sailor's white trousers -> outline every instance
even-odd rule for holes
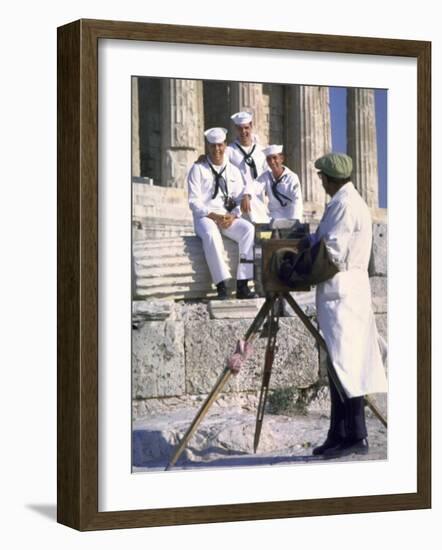
[[[224,258],[224,249],[221,234],[237,242],[239,246],[239,259],[253,260],[254,232],[254,226],[249,222],[241,218],[236,218],[228,229],[220,229],[213,220],[207,217],[200,218],[194,218],[194,225],[196,234],[201,238],[206,259],[211,275],[213,282],[215,285],[224,280],[231,278],[230,272]],[[253,279],[253,263],[241,263],[239,260],[236,276],[237,280]]]

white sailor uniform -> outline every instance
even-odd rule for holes
[[[251,211],[249,215],[252,222],[259,223],[265,223],[269,221],[267,206],[263,200],[257,196],[258,189],[256,188],[255,181],[268,167],[265,156],[255,138],[251,146],[247,147],[240,144],[239,140],[236,140],[227,146],[227,154],[230,162],[238,168],[241,173],[247,193],[251,198]]]
[[[189,205],[193,215],[195,232],[201,238],[206,259],[214,284],[230,278],[231,275],[224,259],[224,251],[221,234],[237,242],[239,246],[239,259],[248,260],[248,263],[238,262],[237,280],[253,279],[253,261],[254,227],[250,222],[241,218],[239,204],[243,195],[243,183],[240,171],[226,159],[223,166],[214,166],[207,160],[192,165],[188,174],[188,191]],[[222,229],[211,219],[206,216],[210,213],[223,214],[229,213],[225,203],[226,198],[233,199],[235,207],[229,212],[236,217],[229,229]],[[213,170],[220,175],[218,179]]]
[[[265,193],[268,198],[268,205],[270,216],[273,220],[278,219],[296,219],[303,222],[303,204],[302,193],[299,179],[297,175],[285,166],[282,174],[279,178],[275,179],[270,169],[265,171],[255,182],[256,192],[262,201]]]

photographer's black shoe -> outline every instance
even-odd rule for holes
[[[326,459],[338,458],[351,455],[352,454],[364,455],[368,454],[369,450],[368,440],[364,437],[363,439],[343,441],[343,442],[333,447],[326,450],[321,455]]]
[[[251,299],[256,298],[259,296],[257,294],[253,292],[249,289],[247,284],[249,280],[238,280],[237,283],[236,299]]]
[[[217,291],[217,296],[219,300],[226,300],[228,299],[227,290],[226,286],[225,281],[222,281],[216,285]]]
[[[342,443],[342,439],[339,439],[329,436],[328,435],[325,441],[322,445],[315,447],[312,452],[313,455],[322,455],[327,451],[330,449],[333,449],[337,447]]]

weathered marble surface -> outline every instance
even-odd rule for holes
[[[370,271],[372,276],[377,275],[386,277],[388,274],[388,225],[384,223],[375,223],[373,226],[373,247]]]
[[[134,295],[135,299],[149,299],[154,298],[181,299],[208,298],[216,296],[216,291],[212,282],[199,237],[186,236],[180,237],[138,241],[133,243],[133,257]],[[223,237],[226,261],[231,273],[235,276],[238,262],[238,245],[234,241]]]
[[[374,313],[387,313],[388,301],[388,281],[387,277],[376,276],[371,278],[370,279],[371,290],[372,296],[372,301],[373,309]]]
[[[212,283],[202,247],[201,239],[195,236],[175,236],[167,238],[138,240],[133,242],[133,284],[134,298],[138,300],[159,298],[164,299],[208,299],[216,296],[215,288]],[[387,224],[373,224],[373,251],[370,267],[370,275],[376,277],[387,277]],[[238,247],[235,242],[227,238],[223,237],[226,260],[233,278],[235,277],[238,259]],[[300,299],[307,300],[312,314],[314,306],[313,301],[308,297],[304,298],[297,292]],[[230,283],[231,297],[233,294],[236,280],[232,279]],[[381,288],[382,283],[379,279],[377,283],[380,292],[386,294]]]
[[[251,320],[213,320],[209,322],[195,322],[186,324],[185,331],[186,392],[190,394],[206,393],[211,390],[226,364],[227,358],[234,353],[238,338],[244,335],[250,325]],[[277,338],[277,352],[273,365],[271,383],[273,388],[290,386],[303,387],[313,384],[318,379],[318,367],[317,350],[315,342],[299,320],[286,318],[280,320],[280,327]],[[267,338],[258,338],[254,343],[254,352],[238,375],[232,377],[226,387],[226,392],[254,391],[260,389]]]
[[[185,380],[184,329],[183,321],[168,321],[153,321],[144,323],[140,328],[132,331],[132,393],[133,399],[182,395],[185,391]]]
[[[211,300],[208,305],[208,309],[211,319],[243,319],[248,318],[252,319],[255,318],[265,301],[264,297],[255,299],[245,300]]]
[[[347,88],[347,151],[353,161],[353,169],[352,180],[361,195],[369,206],[378,207],[378,172],[376,126],[374,89],[354,88]]]
[[[312,448],[325,440],[329,424],[328,413],[314,413],[304,416],[289,417],[282,415],[265,415],[257,454],[253,454],[253,445],[256,415],[255,411],[245,411],[236,406],[228,408],[213,406],[184,451],[174,469],[205,467],[230,467],[304,463],[317,459],[312,456]],[[196,408],[185,407],[171,412],[138,419],[133,426],[132,443],[132,457],[133,471],[164,470],[173,454],[176,445],[186,431],[197,412]],[[387,430],[368,411],[367,416],[367,425],[370,450],[367,456],[355,455],[338,459],[339,462],[361,460],[385,460],[387,456]]]

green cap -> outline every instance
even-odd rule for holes
[[[348,155],[341,153],[329,153],[317,159],[314,165],[317,169],[329,176],[334,178],[343,179],[350,177],[353,169],[352,160]]]

